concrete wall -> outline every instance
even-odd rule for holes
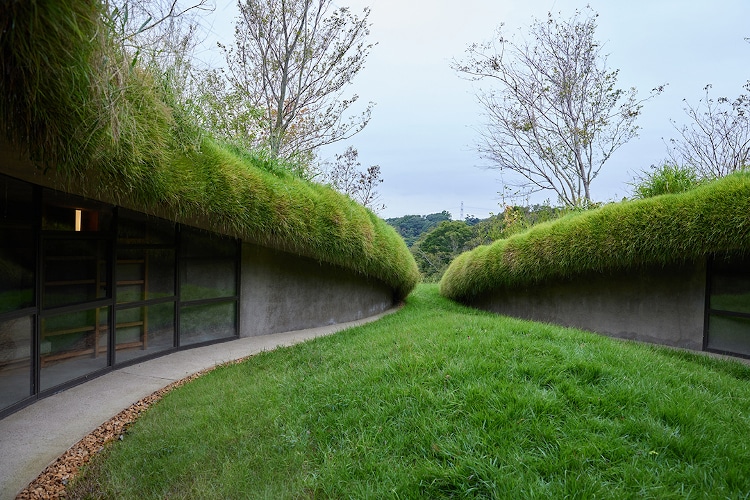
[[[475,301],[470,305],[505,315],[584,329],[614,337],[630,339],[702,351],[703,341],[706,280],[706,262],[683,266],[609,275],[595,275],[564,282],[489,294]]]
[[[320,263],[315,260],[243,242],[242,255],[241,304],[240,337],[246,337],[316,327],[365,318],[387,310],[394,305],[393,290],[379,282],[331,265]]]

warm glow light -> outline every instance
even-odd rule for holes
[[[81,232],[81,218],[82,212],[80,209],[76,209],[75,212],[75,231],[79,232],[80,230]]]

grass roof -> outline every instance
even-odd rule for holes
[[[269,159],[251,152],[241,152],[215,142],[194,126],[174,102],[169,89],[158,77],[134,64],[116,45],[105,21],[103,4],[96,0],[32,0],[0,3],[0,128],[5,139],[20,149],[59,183],[57,188],[180,220],[208,221],[210,229],[347,268],[385,282],[403,299],[420,279],[414,259],[397,232],[370,211],[327,187],[304,181],[268,165]]]
[[[494,290],[529,286],[584,276],[589,273],[605,273],[695,262],[715,253],[734,252],[742,254],[750,253],[750,174],[740,173],[713,182],[685,193],[606,205],[596,210],[570,215],[558,220],[536,226],[525,232],[475,249],[456,258],[443,276],[440,286],[442,294],[456,300],[468,301]]]

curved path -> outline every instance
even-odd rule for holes
[[[246,338],[181,351],[116,370],[82,384],[40,400],[0,421],[0,500],[12,499],[42,472],[51,463],[104,422],[143,398],[168,385],[200,371],[263,351],[293,344],[373,321],[396,310],[395,308],[381,314],[361,320],[311,329]]]

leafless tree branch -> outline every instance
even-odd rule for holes
[[[672,163],[691,166],[701,176],[705,178],[721,177],[750,166],[750,94],[743,94],[733,100],[723,97],[714,99],[710,95],[711,84],[704,87],[705,97],[695,107],[686,101],[685,112],[689,119],[689,124],[680,127],[672,120],[672,124],[679,134],[679,138],[670,140],[669,156]],[[744,87],[750,93],[750,81]]]
[[[622,90],[616,88],[618,70],[609,70],[600,45],[594,38],[597,14],[591,11],[585,16],[578,11],[570,20],[557,21],[550,13],[545,21],[535,20],[528,31],[528,39],[515,40],[505,37],[502,25],[491,42],[469,45],[465,61],[454,61],[453,68],[467,79],[478,81],[488,80],[496,85],[478,92],[477,97],[486,117],[485,129],[481,133],[477,149],[496,168],[515,172],[524,177],[518,186],[530,192],[553,190],[562,202],[572,206],[591,203],[591,184],[605,163],[618,148],[637,135],[638,128],[635,123],[644,102],[663,90],[663,86],[656,88],[648,98],[639,100],[636,89]]]
[[[358,99],[357,94],[344,99],[344,89],[362,68],[373,44],[365,42],[369,32],[369,8],[360,16],[353,15],[348,8],[333,8],[332,0],[249,0],[240,3],[241,15],[236,28],[234,47],[224,48],[228,69],[225,75],[230,87],[243,94],[252,107],[261,111],[262,119],[259,124],[262,131],[259,138],[274,156],[289,157],[312,154],[321,146],[347,139],[362,130],[370,120],[371,102],[361,114],[344,119],[344,115]]]

